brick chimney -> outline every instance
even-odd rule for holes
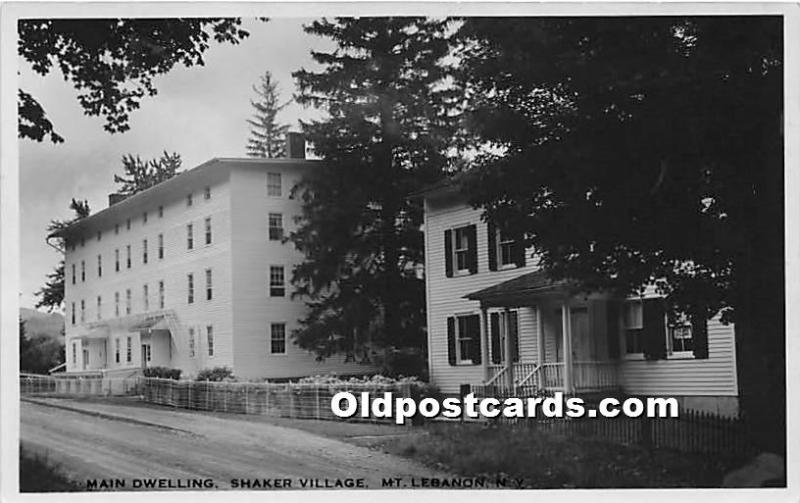
[[[287,157],[293,159],[305,159],[305,139],[302,133],[296,132],[288,132],[286,138],[286,149]]]
[[[128,195],[116,193],[110,193],[112,194],[108,194],[108,201],[109,207],[114,205],[124,200],[128,197]]]

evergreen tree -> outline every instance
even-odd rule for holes
[[[176,153],[170,154],[165,150],[159,159],[152,159],[148,161],[142,161],[138,154],[135,158],[131,153],[123,156],[122,161],[124,172],[122,176],[114,174],[114,181],[123,185],[117,192],[126,195],[132,195],[156,185],[176,175],[181,166],[182,162],[180,155]]]
[[[311,310],[293,336],[298,344],[323,358],[341,350],[352,351],[358,343],[368,340],[394,346],[424,346],[424,283],[417,272],[423,262],[422,209],[418,201],[409,200],[408,195],[441,178],[448,166],[447,149],[452,146],[458,117],[455,107],[457,95],[446,83],[451,68],[442,61],[450,53],[448,22],[416,18],[341,18],[316,21],[305,27],[306,32],[333,40],[338,46],[331,52],[312,52],[313,59],[324,68],[317,73],[302,69],[294,74],[301,90],[298,101],[325,109],[326,119],[301,124],[316,153],[324,159],[324,166],[315,169],[295,190],[305,206],[297,230],[289,236],[306,260],[295,268],[292,279],[298,295],[305,298]]]
[[[47,277],[46,285],[34,294],[40,298],[35,307],[37,308],[45,308],[49,311],[63,308],[64,292],[65,265],[63,258],[57,267]],[[67,227],[76,221],[89,216],[90,212],[89,202],[85,200],[81,201],[73,198],[69,206],[75,213],[75,217],[70,220],[52,220],[47,227],[47,235]],[[63,249],[65,244],[63,238],[55,238],[54,246]]]
[[[255,111],[253,117],[246,122],[251,125],[250,136],[247,147],[247,155],[251,157],[270,158],[285,157],[286,153],[285,143],[289,126],[277,122],[277,114],[287,106],[289,102],[280,104],[278,83],[272,79],[272,74],[268,71],[261,77],[259,86],[253,86],[253,90],[258,97],[256,101],[252,100],[250,102]]]

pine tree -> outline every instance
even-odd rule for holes
[[[122,157],[122,161],[124,173],[122,176],[114,174],[114,182],[123,185],[117,192],[124,195],[132,195],[156,185],[171,178],[177,174],[182,164],[181,156],[176,153],[169,154],[165,149],[160,158],[142,162],[141,157],[128,154]]]
[[[62,308],[64,296],[64,288],[65,266],[63,258],[57,267],[48,275],[46,284],[34,294],[40,298],[35,307],[37,308],[45,308],[49,311]],[[67,227],[76,221],[89,216],[90,212],[88,201],[84,200],[77,200],[73,198],[70,203],[70,207],[75,213],[75,217],[70,220],[52,220],[47,227],[47,235]],[[64,248],[64,244],[63,239],[59,238],[55,240],[54,246],[60,248]]]
[[[277,114],[287,106],[289,102],[280,104],[278,83],[272,79],[272,74],[268,71],[261,77],[259,86],[253,86],[253,90],[257,95],[259,99],[250,101],[251,105],[255,110],[253,118],[246,120],[251,127],[247,148],[247,155],[251,157],[270,158],[277,158],[286,156],[285,147],[286,135],[290,126],[277,122]]]
[[[304,203],[302,220],[290,239],[305,256],[305,261],[295,268],[292,280],[298,296],[305,298],[311,311],[294,334],[296,343],[323,358],[340,351],[353,351],[359,343],[368,340],[389,346],[424,347],[424,283],[417,273],[423,261],[422,207],[407,195],[441,178],[449,165],[448,148],[452,147],[458,116],[454,109],[457,94],[446,85],[451,68],[442,61],[449,52],[448,22],[414,18],[341,18],[316,21],[305,27],[306,32],[331,39],[339,46],[330,53],[312,52],[312,57],[325,68],[317,73],[301,70],[294,74],[302,91],[297,100],[302,104],[312,104],[327,111],[327,118],[301,124],[316,153],[324,159],[324,166],[316,169],[294,190]]]

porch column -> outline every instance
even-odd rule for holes
[[[505,336],[505,363],[507,371],[506,372],[506,386],[512,393],[515,387],[514,374],[514,367],[512,355],[512,343],[510,335],[510,322],[509,324],[510,316],[510,309],[506,307],[504,310],[503,332]]]
[[[537,344],[537,363],[540,368],[545,360],[545,350],[546,352],[544,332],[543,313],[544,309],[541,303],[537,305],[537,321],[538,325]]]
[[[489,348],[489,343],[490,339],[489,332],[489,327],[488,312],[486,307],[481,306],[481,320],[482,324],[481,337],[481,346],[483,381],[485,384],[490,379],[489,364],[490,355]]]
[[[564,357],[563,382],[564,390],[565,394],[569,394],[573,392],[572,374],[573,370],[572,353],[571,317],[569,301],[568,299],[563,302],[562,309],[562,329],[563,345],[562,343]]]

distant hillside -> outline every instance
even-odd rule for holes
[[[63,344],[63,339],[64,317],[58,313],[48,313],[26,308],[20,308],[20,317],[25,323],[25,327],[26,335],[29,339],[38,336],[45,336]]]

